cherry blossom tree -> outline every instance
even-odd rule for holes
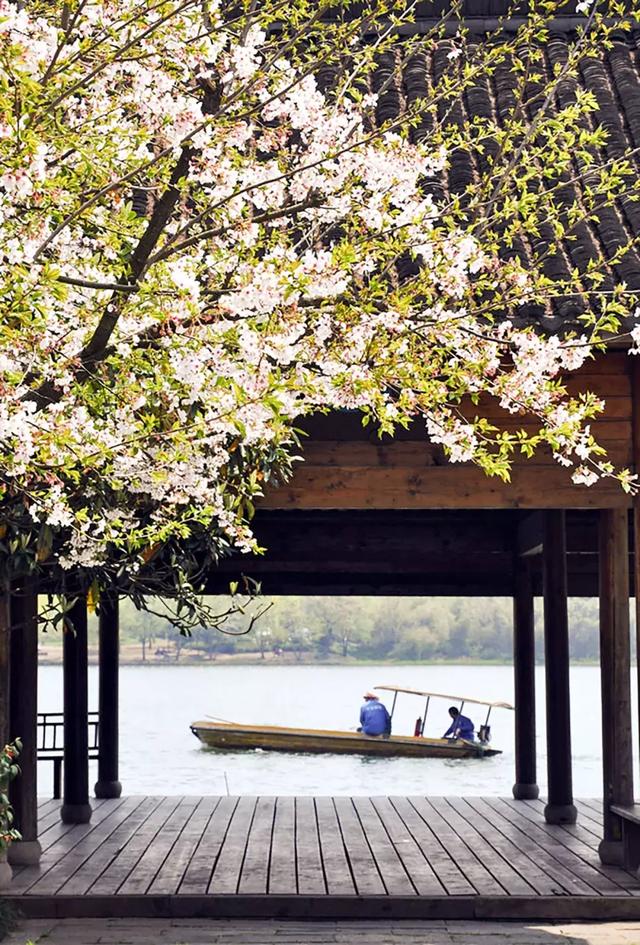
[[[489,474],[508,478],[513,457],[547,443],[577,483],[615,475],[624,489],[635,488],[631,473],[611,466],[588,426],[603,406],[590,392],[569,397],[561,378],[630,326],[637,302],[623,284],[605,293],[597,259],[586,273],[551,280],[543,263],[566,235],[614,199],[636,199],[639,184],[629,156],[604,160],[595,99],[575,81],[580,62],[607,46],[624,15],[612,0],[587,8],[564,60],[550,73],[542,55],[556,3],[534,3],[520,28],[480,41],[451,26],[456,9],[429,33],[399,36],[413,13],[392,0],[360,5],[356,16],[341,0],[241,0],[233,6],[202,0],[0,0],[0,503],[3,574],[46,568],[70,594],[89,587],[92,598],[113,582],[137,600],[154,591],[176,597],[195,620],[200,576],[230,550],[257,551],[250,525],[255,503],[267,484],[287,479],[298,452],[297,423],[312,412],[354,408],[386,434],[417,420],[454,462],[476,462]],[[376,68],[382,56],[393,57],[397,67],[436,48],[446,50],[444,71],[421,96],[403,101],[399,117],[386,118],[376,106],[394,76],[380,80]],[[447,120],[464,91],[508,67],[517,84],[508,113],[470,122]],[[559,337],[520,326],[519,315],[527,305],[548,309],[558,295],[579,297],[584,302],[576,330]],[[490,395],[510,412],[538,417],[536,432],[508,433],[460,414],[460,402],[467,396]],[[440,198],[437,183],[460,149],[489,158],[463,194]],[[527,255],[503,250],[535,242],[543,221],[553,236]]]

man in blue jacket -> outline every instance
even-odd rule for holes
[[[449,708],[449,714],[452,719],[452,723],[444,734],[443,738],[451,738],[455,739],[460,738],[469,741],[474,741],[474,724],[469,718],[462,715],[456,707]]]
[[[391,718],[384,704],[380,702],[378,696],[368,691],[364,696],[365,701],[360,711],[360,726],[359,731],[366,735],[373,736],[389,736],[391,733]]]

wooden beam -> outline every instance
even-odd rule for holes
[[[80,596],[69,613],[70,623],[65,622],[63,641],[64,760],[63,765],[63,803],[61,809],[61,820],[66,823],[87,823],[91,818],[92,810],[89,803],[88,784],[88,695],[87,610],[86,599]]]
[[[600,859],[606,863],[624,865],[622,823],[610,810],[611,804],[628,805],[634,801],[631,714],[629,597],[628,516],[624,510],[607,510],[600,513],[600,647],[602,710],[604,836],[599,848]]]
[[[296,469],[291,482],[277,489],[269,490],[259,504],[265,509],[451,509],[629,508],[632,500],[615,481],[603,480],[589,488],[572,484],[570,475],[563,466],[531,464],[514,468],[509,484],[488,476],[477,467],[456,465],[426,467],[314,466],[302,463]]]
[[[99,738],[98,779],[93,790],[97,798],[115,798],[121,796],[122,788],[119,778],[119,603],[117,594],[111,594],[104,592],[101,597],[100,604],[99,625]]]
[[[22,750],[19,760],[20,776],[13,781],[10,787],[10,797],[16,821],[16,826],[22,837],[20,841],[12,844],[9,850],[9,862],[15,866],[31,866],[40,862],[41,848],[38,838],[37,810],[37,712],[38,670],[38,596],[36,579],[32,576],[26,576],[13,582],[10,602],[11,646],[10,689],[10,739],[21,738]]]
[[[537,511],[527,515],[518,523],[517,530],[517,554],[521,556],[529,556],[541,554],[543,549],[543,526],[542,513]]]
[[[418,423],[392,437],[379,437],[374,426],[363,428],[358,411],[344,411],[305,419],[302,423],[309,435],[303,446],[305,462],[297,466],[291,482],[279,488],[269,489],[260,504],[263,509],[391,509],[395,510],[458,509],[527,509],[556,508],[571,509],[630,508],[631,501],[615,481],[602,480],[590,488],[572,484],[570,472],[556,463],[547,447],[537,450],[534,458],[515,457],[510,483],[489,477],[475,466],[449,463],[440,448],[431,444]],[[569,392],[589,389],[605,401],[605,413],[592,424],[594,435],[606,448],[611,461],[623,467],[633,462],[632,439],[632,383],[630,358],[615,353],[606,355],[566,379]],[[523,429],[533,432],[540,427],[535,418],[515,417],[502,409],[495,398],[481,397],[477,404],[464,400],[460,409],[465,417],[485,417],[504,431]]]
[[[314,575],[308,572],[297,573],[290,571],[283,573],[274,572],[258,574],[248,570],[232,575],[210,576],[205,588],[205,594],[224,594],[229,592],[229,580],[237,579],[242,587],[243,576],[248,575],[260,582],[263,595],[302,596],[320,595],[389,597],[404,596],[427,597],[446,597],[463,595],[469,597],[511,597],[513,593],[513,584],[510,576],[483,578],[477,575],[466,575],[464,585],[460,574],[415,577],[389,575],[385,572],[356,574],[329,572]],[[578,596],[590,596],[586,591]],[[581,582],[580,590],[586,590]],[[591,596],[597,595],[596,589]]]
[[[267,549],[261,556],[237,555],[224,559],[209,572],[206,593],[227,593],[230,581],[241,580],[245,574],[261,582],[266,594],[301,594],[424,595],[513,596],[514,537],[523,514],[515,510],[347,510],[258,510],[253,525],[259,543]],[[598,511],[573,511],[567,519],[567,560],[569,593],[574,596],[598,596],[598,550],[597,533]],[[529,555],[535,594],[541,594],[541,556]],[[538,541],[536,522],[541,523],[541,512],[533,513],[522,533]],[[532,548],[532,542],[521,535],[520,549]]]
[[[561,509],[544,513],[543,555],[544,623],[546,700],[547,757],[548,800],[544,810],[547,823],[574,823],[578,814],[573,802],[570,715],[569,642],[568,629],[565,513]]]
[[[535,636],[534,603],[530,564],[524,559],[518,558],[515,565],[514,612],[514,679],[515,701],[515,758],[516,778],[512,793],[516,799],[536,799],[539,795],[536,770],[535,654]]]

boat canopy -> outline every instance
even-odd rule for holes
[[[414,695],[429,698],[440,698],[449,700],[455,702],[470,703],[487,706],[491,708],[501,708],[514,710],[514,706],[508,703],[500,701],[490,701],[460,696],[424,691],[403,687],[387,685],[374,686],[375,690],[383,690],[398,693]]]

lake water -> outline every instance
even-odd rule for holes
[[[186,794],[225,794],[225,776],[231,794],[405,794],[508,795],[514,779],[513,712],[496,709],[492,716],[493,745],[504,753],[488,759],[396,759],[330,755],[288,755],[270,752],[218,753],[204,750],[189,729],[189,723],[209,715],[239,722],[345,729],[356,725],[363,692],[378,684],[393,684],[495,700],[513,701],[513,674],[510,666],[331,666],[290,665],[214,666],[122,666],[121,671],[121,727],[120,774],[125,793]],[[600,680],[598,667],[574,666],[571,673],[574,791],[577,796],[601,796]],[[40,668],[39,711],[62,710],[62,667],[46,666]],[[394,717],[395,734],[412,734],[415,718],[423,713],[422,699],[400,695]],[[544,793],[546,776],[543,667],[537,667],[539,784]],[[447,702],[432,701],[425,734],[439,736],[448,727]],[[40,794],[50,794],[52,773],[50,764],[41,764]],[[97,708],[97,667],[90,667],[90,708]],[[466,707],[477,726],[483,719],[481,707]]]

